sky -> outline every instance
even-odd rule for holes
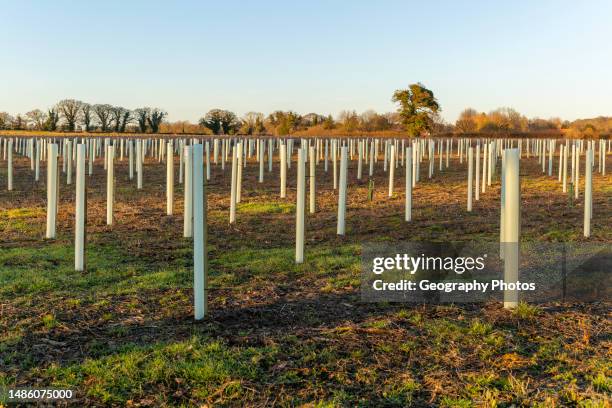
[[[24,113],[35,108],[46,109],[61,99],[71,98],[93,103],[107,103],[132,108],[151,105],[167,110],[170,120],[196,121],[212,108],[228,109],[240,115],[252,110],[267,114],[277,109],[337,115],[342,110],[389,112],[397,109],[391,101],[393,91],[419,81],[432,90],[441,105],[443,118],[452,123],[466,106],[485,112],[501,107],[511,107],[530,117],[561,117],[568,120],[612,114],[612,1],[431,1],[248,1],[62,1],[0,1],[0,112]]]

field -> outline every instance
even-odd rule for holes
[[[242,199],[235,224],[229,225],[229,190],[231,165],[214,166],[208,187],[209,314],[203,322],[193,322],[192,240],[183,238],[183,186],[176,175],[174,215],[166,216],[165,186],[166,166],[147,156],[142,191],[128,177],[127,159],[116,159],[115,225],[106,226],[106,177],[101,158],[95,164],[93,177],[87,177],[87,271],[74,272],[74,185],[66,186],[65,175],[61,177],[57,240],[44,240],[46,204],[45,165],[41,165],[41,182],[34,183],[29,159],[15,155],[15,191],[0,190],[0,385],[69,387],[77,390],[76,406],[103,405],[128,406],[432,406],[455,407],[519,405],[609,407],[612,390],[610,303],[521,305],[510,312],[500,304],[422,305],[360,302],[361,243],[367,242],[499,240],[499,179],[475,202],[473,212],[466,212],[466,166],[454,154],[449,168],[427,180],[427,163],[421,164],[421,180],[414,189],[413,222],[404,222],[403,167],[396,172],[395,196],[387,198],[388,177],[380,158],[375,168],[373,200],[369,202],[367,178],[356,180],[356,161],[350,161],[346,236],[336,236],[337,194],[332,187],[332,169],[325,175],[322,161],[317,168],[317,212],[306,216],[305,263],[295,265],[295,160],[288,172],[287,199],[279,199],[279,166],[276,156],[272,174],[265,168],[265,183],[257,183],[258,165],[253,157],[243,172]],[[536,158],[523,156],[521,163],[521,232],[523,241],[612,243],[612,176],[593,172],[593,218],[591,238],[582,237],[583,195],[574,203],[562,191],[556,176],[558,158],[554,162],[553,178],[543,174]],[[0,161],[0,181],[6,181],[6,161]],[[584,161],[581,157],[581,184],[584,180]]]

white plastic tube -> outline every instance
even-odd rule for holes
[[[48,145],[47,168],[47,212],[46,235],[46,239],[52,239],[56,237],[57,200],[59,195],[58,188],[58,145],[54,143]]]
[[[166,162],[166,172],[167,178],[166,187],[167,209],[167,215],[173,215],[174,188],[174,178],[173,155],[173,146],[172,141],[168,141],[166,145],[166,155],[167,153]]]
[[[143,140],[136,140],[136,160],[137,182],[137,189],[143,189],[143,159],[144,161],[143,152]]]
[[[241,198],[242,185],[243,159],[245,165],[247,160],[242,157],[246,152],[242,141],[237,144],[236,157],[237,155],[237,174],[236,178],[237,182],[236,183],[236,203],[241,203]]]
[[[264,179],[264,163],[265,145],[264,141],[260,139],[258,139],[258,143],[259,167],[259,177],[258,181],[259,183],[263,183]]]
[[[391,145],[390,148],[390,154],[389,173],[389,177],[388,196],[391,197],[393,196],[394,181],[395,163],[395,145]]]
[[[187,238],[191,238],[193,234],[193,167],[192,163],[193,159],[193,146],[185,146],[182,153],[184,157],[185,173],[184,196],[184,204],[183,237]]]
[[[237,153],[238,151],[237,146],[232,146],[232,166],[231,179],[230,202],[230,224],[235,223],[236,217],[236,205],[237,183],[237,172],[238,162]]]
[[[480,197],[480,144],[478,143],[476,144],[475,167],[475,200],[478,201]]]
[[[303,263],[304,259],[304,245],[305,233],[304,229],[305,219],[305,166],[304,149],[298,149],[297,176],[296,216],[296,244],[295,263]]]
[[[369,177],[372,177],[374,172],[374,166],[375,150],[375,146],[374,148],[375,142],[372,140],[371,142],[369,156]]]
[[[106,162],[107,160],[107,198],[106,215],[107,225],[113,225],[114,194],[114,150],[115,146],[107,146]]]
[[[474,157],[473,152],[474,148],[469,146],[468,153],[468,181],[467,186],[468,190],[467,195],[467,211],[470,212],[472,211],[473,187],[473,167]]]
[[[85,165],[86,157],[86,144],[78,144],[77,147],[76,170],[76,184],[75,217],[75,271],[84,271],[85,261],[84,251],[85,247],[85,231],[86,209]]]
[[[482,193],[486,193],[487,172],[487,168],[488,148],[488,143],[486,142],[484,143],[483,144],[483,159],[482,166],[483,164],[482,173]]]
[[[8,183],[7,187],[8,191],[12,191],[13,189],[13,141],[11,138],[8,143],[8,156],[7,160],[8,172]]]
[[[39,181],[40,173],[40,165],[41,145],[41,141],[39,140],[35,140],[35,181],[37,182]]]
[[[210,142],[206,141],[205,145],[205,149],[206,177],[206,181],[210,180],[211,173],[210,158]]]
[[[192,184],[193,200],[193,218],[194,252],[194,316],[195,320],[200,320],[204,318],[207,312],[207,272],[208,266],[207,262],[206,201],[206,192],[203,174],[203,149],[201,144],[195,144],[193,147],[192,172],[193,180]]]
[[[585,166],[585,180],[584,203],[584,236],[588,238],[591,234],[592,203],[592,155],[592,151],[590,148],[586,151]]]
[[[315,164],[316,166],[315,147],[310,145],[309,150],[309,185],[310,189],[309,196],[309,205],[310,213],[314,215],[316,208],[316,169]]]
[[[335,191],[338,187],[337,166],[337,140],[332,140],[331,146],[332,150],[333,173],[333,188]]]
[[[359,180],[361,180],[362,176],[362,172],[363,152],[363,147],[365,142],[363,141],[358,141],[358,159],[357,178]]]
[[[66,151],[64,157],[66,161],[66,175],[67,173],[66,184],[68,185],[72,184],[72,140],[67,140],[66,145]]]
[[[287,144],[281,144],[280,147],[280,198],[286,198],[286,187],[287,165]]]
[[[412,163],[413,157],[412,148],[408,147],[405,151],[406,162],[405,165],[405,170],[406,174],[405,185],[406,196],[405,200],[405,221],[410,222],[412,219],[412,174],[413,168]]]
[[[347,164],[348,148],[344,146],[340,148],[341,155],[340,162],[340,176],[339,185],[338,208],[337,235],[345,235],[346,200],[347,202]]]
[[[519,281],[519,253],[520,231],[520,200],[519,155],[517,149],[507,149],[504,151],[505,157],[504,203],[503,211],[505,212],[504,221],[504,281],[507,283],[513,283]],[[504,308],[515,308],[518,304],[518,291],[514,290],[506,290],[504,293]]]

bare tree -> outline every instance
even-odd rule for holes
[[[439,113],[435,112],[431,117],[432,121],[431,133],[434,134],[450,133],[454,131],[454,126],[445,121]]]
[[[342,125],[346,131],[352,131],[356,130],[359,124],[359,118],[355,110],[349,111],[351,110],[344,110],[339,113],[338,120]]]
[[[142,107],[144,108],[139,108],[135,109],[134,113],[137,121],[138,123],[139,131],[142,133],[146,133],[147,125],[147,120],[149,116],[150,112],[150,108],[146,107]]]
[[[111,120],[113,124],[114,131],[116,132],[120,132],[123,116],[127,109],[124,108],[119,106],[113,106],[110,110]]]
[[[92,116],[92,106],[88,103],[82,103],[81,108],[81,117],[80,115],[81,121],[87,133],[91,130]]]
[[[164,111],[158,108],[153,108],[150,110],[150,114],[147,119],[148,123],[151,128],[152,133],[158,133],[160,124],[162,123],[163,119],[167,116],[167,112]]]
[[[365,111],[359,115],[359,126],[361,130],[368,131],[376,130],[376,121],[378,114],[374,110],[370,109]]]
[[[244,134],[257,134],[262,132],[264,117],[263,113],[255,112],[247,112],[243,117],[241,121],[241,125],[239,133]]]
[[[25,128],[26,122],[21,114],[18,114],[14,119],[12,125],[12,129],[17,130],[22,130]]]
[[[12,116],[6,112],[0,112],[0,129],[8,129],[13,120]]]
[[[111,121],[111,112],[112,106],[108,104],[95,104],[92,108],[98,120],[99,125],[102,132],[108,132]]]
[[[474,133],[477,129],[477,118],[479,114],[475,109],[471,108],[465,108],[460,114],[455,124],[455,129],[460,133]]]
[[[36,130],[43,130],[47,118],[45,113],[39,109],[36,109],[26,113],[26,116],[29,122]]]
[[[65,99],[57,103],[57,108],[63,117],[66,122],[69,131],[74,131],[75,127],[81,108],[82,102],[77,100],[71,99]]]
[[[133,118],[132,115],[132,111],[125,109],[122,116],[121,120],[121,124],[119,130],[121,133],[125,132],[127,124],[131,122]]]

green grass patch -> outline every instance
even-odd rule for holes
[[[295,249],[291,247],[264,249],[242,248],[227,252],[223,251],[210,255],[211,277],[211,287],[217,286],[240,285],[248,282],[252,283],[252,278],[262,276],[268,278],[274,277],[299,276],[309,273],[318,275],[322,277],[333,277],[330,282],[331,287],[335,288],[358,285],[360,267],[359,250],[358,245],[345,245],[338,247],[314,247],[307,250],[304,264],[295,264]]]
[[[45,215],[45,209],[37,207],[26,208],[20,208],[4,210],[0,210],[0,230],[8,233],[12,232],[29,233],[36,229],[40,229],[40,223],[37,219]]]
[[[230,400],[239,401],[244,392],[243,381],[256,380],[262,373],[262,369],[271,353],[271,349],[241,348],[228,347],[221,342],[195,336],[188,340],[142,347],[138,346],[127,346],[118,353],[98,359],[89,359],[80,364],[71,365],[67,367],[53,366],[43,372],[43,376],[55,386],[72,387],[85,391],[88,396],[98,399],[105,404],[125,404],[129,400],[153,398],[155,405],[172,404],[174,393],[188,384],[191,399],[204,402],[213,395],[226,401]]]
[[[531,305],[525,302],[520,302],[517,307],[512,310],[512,314],[516,317],[523,320],[530,320],[536,318],[540,313],[540,308],[535,305]]]
[[[13,248],[0,250],[0,295],[9,298],[55,292],[57,293],[94,292],[100,294],[133,292],[139,289],[158,289],[164,287],[187,286],[190,273],[184,268],[169,268],[161,270],[150,270],[145,263],[132,258],[126,267],[126,256],[117,246],[88,244],[86,254],[88,267],[85,272],[74,272],[74,249],[71,243],[54,242],[38,248]],[[78,299],[72,298],[70,302],[78,304]]]
[[[295,204],[285,203],[270,203],[253,202],[249,203],[241,203],[237,205],[237,212],[247,214],[274,214],[281,213],[286,214],[295,212]]]

